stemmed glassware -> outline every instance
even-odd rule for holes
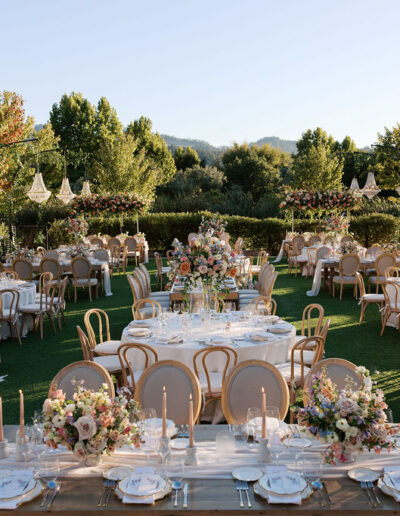
[[[147,408],[145,409],[141,409],[139,413],[141,447],[145,454],[148,459],[155,450],[157,445],[158,423],[156,410],[152,408]]]
[[[57,453],[48,451],[40,456],[39,463],[39,476],[49,489],[53,489],[56,487],[56,483],[59,472],[59,459]]]
[[[261,409],[258,407],[249,407],[247,413],[247,419],[248,435],[252,437],[254,443],[256,436],[257,427],[261,417]]]
[[[298,463],[299,459],[303,452],[307,444],[307,440],[303,439],[299,432],[293,427],[290,436],[284,441],[289,450],[294,460],[294,466],[297,471],[298,469]]]

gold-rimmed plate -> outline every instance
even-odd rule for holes
[[[110,480],[119,481],[130,475],[133,471],[133,469],[129,467],[125,466],[115,466],[109,468],[103,472],[103,477]]]
[[[277,497],[281,496],[283,497],[292,496],[290,495],[280,495],[271,491],[264,490],[260,484],[258,480],[253,486],[254,492],[255,493],[262,498],[267,501],[270,495]],[[310,486],[308,484],[305,489],[300,493],[301,495],[302,500],[306,500],[306,499],[310,498],[313,492]],[[282,503],[288,503],[283,500],[282,499]]]
[[[24,496],[30,492],[35,488],[36,484],[36,480],[31,475],[25,474],[18,476],[18,471],[13,471],[11,475],[7,477],[2,477],[0,480],[0,500],[13,500]]]
[[[152,496],[155,501],[160,500],[172,492],[172,484],[169,479],[162,477],[164,481],[164,487],[151,495],[135,496],[128,494],[127,495],[140,501],[140,499],[146,500]],[[122,500],[125,494],[120,488],[120,482],[115,489],[116,496]]]
[[[307,483],[305,479],[297,473],[291,472],[286,472],[286,473],[271,475],[265,475],[260,478],[258,482],[259,482],[260,486],[264,491],[279,495],[290,495],[299,494],[305,490],[307,486]],[[277,480],[281,483],[275,481]],[[270,482],[273,481],[273,484]]]

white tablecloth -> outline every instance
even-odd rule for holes
[[[281,245],[280,250],[277,257],[272,263],[276,263],[280,262],[283,257],[284,249],[285,244],[291,242],[291,240],[290,239],[286,239],[282,241]]]
[[[154,320],[151,330],[153,334],[150,338],[139,338],[128,335],[129,326],[124,329],[121,338],[121,343],[140,342],[149,344],[157,352],[159,360],[176,360],[193,369],[193,356],[198,350],[206,346],[195,340],[220,337],[227,340],[225,345],[231,346],[238,354],[238,362],[253,359],[263,360],[275,364],[286,362],[288,353],[295,340],[295,327],[290,325],[290,333],[284,334],[278,334],[270,333],[270,340],[266,342],[255,342],[250,339],[249,334],[262,332],[273,326],[264,324],[258,326],[254,325],[257,319],[261,322],[266,316],[260,316],[252,321],[244,319],[244,314],[240,312],[235,312],[231,314],[223,314],[217,319],[212,320],[207,323],[201,321],[200,314],[192,316],[190,332],[184,332],[182,328],[182,316],[171,314],[167,326],[158,328],[159,322]],[[141,352],[133,351],[132,358],[135,371],[144,368],[144,358]],[[212,362],[213,366],[209,371],[222,371],[225,364],[224,355],[219,357],[214,356]],[[159,341],[161,334],[163,338],[169,338],[177,335],[182,336],[184,342],[180,344],[166,344]],[[227,323],[230,323],[230,329],[226,331]],[[234,340],[236,338],[245,340]]]
[[[19,307],[31,304],[35,302],[36,290],[36,284],[19,280],[0,281],[0,291],[11,289],[18,290],[20,295],[19,302]],[[0,328],[0,339],[5,339],[10,337],[10,328],[8,323],[2,322]],[[24,328],[20,330],[21,336],[25,337],[32,325],[32,319],[28,315],[25,320]],[[2,296],[3,302],[3,308],[9,309],[12,297],[9,293]],[[19,326],[20,328],[20,321]]]

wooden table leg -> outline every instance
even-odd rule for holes
[[[329,269],[330,283],[330,293],[332,297],[333,295],[333,283],[334,271],[334,267],[330,267]]]

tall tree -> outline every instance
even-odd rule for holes
[[[157,133],[152,132],[152,121],[144,116],[128,125],[125,132],[133,137],[137,144],[137,152],[144,151],[147,159],[152,160],[152,168],[158,172],[157,184],[161,184],[169,182],[174,176],[176,172],[176,168],[174,160],[164,139]]]
[[[292,174],[292,183],[295,188],[322,190],[340,189],[342,185],[343,159],[338,151],[340,151],[340,144],[334,140],[335,139],[320,128],[317,128],[313,131],[308,129],[297,142],[297,147],[298,151],[294,159]]]
[[[174,152],[173,156],[177,170],[186,170],[186,169],[199,166],[201,162],[196,150],[191,148],[190,146],[183,148],[185,147],[179,146]]]
[[[378,183],[381,187],[391,189],[400,186],[400,123],[399,123],[391,129],[385,128],[384,134],[378,134],[378,145],[374,149],[374,153],[373,154],[376,164],[377,177]]]
[[[283,170],[288,167],[291,161],[290,155],[278,149],[273,148],[267,144],[260,146],[234,143],[234,145],[225,151],[222,157],[223,168],[226,176],[228,185],[239,185],[243,191],[251,193],[254,204],[264,195],[269,192],[275,191],[280,182]]]

